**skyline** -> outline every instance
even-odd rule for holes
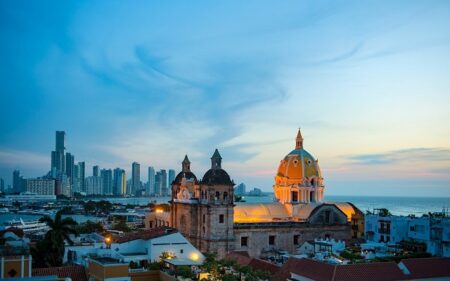
[[[325,182],[325,193],[329,195],[377,195],[450,196],[450,96],[450,82],[447,78],[450,68],[450,4],[444,1],[352,3],[346,2],[312,3],[229,2],[214,5],[202,2],[140,3],[134,6],[119,2],[41,2],[1,1],[0,6],[0,28],[5,39],[0,49],[3,63],[0,67],[0,104],[4,105],[0,113],[0,176],[10,183],[13,169],[19,168],[27,178],[42,175],[49,171],[54,130],[64,130],[67,134],[67,149],[76,156],[75,161],[85,161],[87,172],[95,165],[108,168],[123,167],[129,175],[134,160],[144,166],[174,168],[178,174],[185,154],[189,155],[194,173],[199,177],[208,169],[211,155],[217,147],[223,158],[223,167],[237,183],[244,182],[248,188],[258,187],[265,191],[272,191],[273,180],[280,160],[293,149],[297,128],[301,127],[306,150],[319,160]]]

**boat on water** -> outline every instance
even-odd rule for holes
[[[14,219],[10,221],[4,223],[5,227],[5,229],[13,228],[17,228],[23,230],[24,234],[34,234],[40,232],[47,232],[49,229],[48,225],[45,223],[40,222],[36,220],[34,221],[23,221],[21,217],[18,221]]]
[[[6,208],[0,208],[0,213],[8,213],[11,211],[9,209],[5,207]]]

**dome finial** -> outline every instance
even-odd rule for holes
[[[296,148],[294,149],[303,149],[303,139],[300,128],[299,127],[296,139]]]
[[[183,161],[182,162],[182,172],[190,172],[190,162],[187,155],[185,155],[185,157]]]

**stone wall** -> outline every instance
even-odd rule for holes
[[[264,251],[275,250],[284,250],[295,255],[296,248],[306,241],[310,241],[320,237],[323,238],[327,237],[336,239],[337,240],[346,240],[351,238],[351,227],[349,224],[343,225],[313,225],[306,223],[288,223],[284,224],[269,223],[265,224],[235,224],[234,230],[235,240],[235,251],[247,251],[251,257],[259,257]],[[241,237],[248,237],[247,247],[241,247]],[[274,245],[269,245],[269,236],[274,235],[275,237]],[[297,244],[294,244],[294,235],[298,235]]]

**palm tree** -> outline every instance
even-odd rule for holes
[[[56,214],[54,219],[48,216],[43,217],[38,221],[44,222],[50,227],[43,240],[39,242],[36,248],[37,252],[43,253],[41,250],[45,249],[45,254],[44,256],[45,264],[52,266],[61,266],[65,250],[65,240],[72,246],[73,242],[70,237],[70,234],[79,235],[74,226],[78,225],[76,221],[69,217],[62,219],[63,210],[59,210]]]

